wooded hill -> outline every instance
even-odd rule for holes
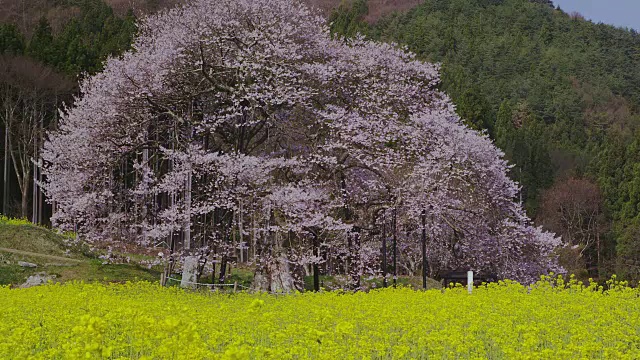
[[[634,31],[586,21],[578,14],[568,14],[547,1],[509,0],[428,0],[421,4],[409,0],[400,2],[359,0],[330,12],[336,1],[312,1],[328,12],[335,32],[349,37],[359,31],[372,39],[402,43],[424,59],[442,63],[442,87],[453,99],[461,116],[477,129],[486,129],[514,166],[511,176],[523,185],[522,199],[531,216],[548,229],[556,232],[574,248],[565,254],[565,264],[572,271],[583,270],[585,276],[607,276],[612,273],[635,278],[640,277],[640,206],[640,161],[638,133],[640,102],[640,36]],[[8,144],[15,154],[6,173],[9,187],[3,212],[46,222],[47,212],[32,211],[30,205],[41,201],[32,201],[30,160],[41,142],[42,130],[55,124],[56,108],[75,91],[75,79],[81,73],[99,71],[106,56],[117,54],[128,48],[135,31],[136,12],[129,11],[129,7],[151,11],[171,4],[163,1],[142,1],[136,2],[89,0],[42,0],[42,6],[25,7],[26,2],[0,1],[4,17],[0,26],[0,52],[2,56],[0,87],[3,124],[16,140]],[[68,79],[71,86],[53,90],[44,82],[19,80],[34,73],[28,66]],[[3,135],[2,144],[3,157],[6,143]]]

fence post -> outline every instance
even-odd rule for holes
[[[423,209],[421,214],[422,220],[422,273],[423,285],[423,289],[427,290],[427,270],[426,247],[426,213],[425,209]]]
[[[473,286],[473,271],[468,271],[467,274],[467,281],[468,293],[471,294],[472,294]]]
[[[233,292],[235,293],[237,292],[238,282],[236,281],[235,280],[233,288]]]

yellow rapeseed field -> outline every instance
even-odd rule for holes
[[[243,359],[248,358],[297,359],[396,359],[636,359],[640,358],[640,292],[612,279],[604,289],[595,285],[585,286],[572,281],[545,278],[533,287],[527,287],[509,281],[478,288],[470,295],[462,288],[424,291],[416,291],[406,288],[378,290],[367,293],[326,292],[285,295],[252,294],[194,293],[143,282],[111,285],[74,283],[50,285],[26,289],[0,288],[0,359]]]

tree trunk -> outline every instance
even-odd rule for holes
[[[221,264],[218,282],[221,284],[223,284],[224,283],[226,278],[227,260],[227,255],[225,254],[223,254],[221,258]]]
[[[29,190],[30,180],[28,174],[23,185],[22,183],[21,190],[21,216],[26,219],[29,212],[28,206],[29,194]]]
[[[280,255],[275,261],[257,269],[255,273],[252,288],[254,290],[260,291],[277,292],[289,293],[300,288],[299,284],[297,284],[294,278],[288,261],[284,255]]]
[[[382,224],[382,267],[383,283],[383,287],[387,287],[388,286],[387,279],[387,249],[386,218],[385,213],[383,213]]]
[[[240,262],[240,263],[244,263],[244,252],[243,231],[243,221],[242,217],[243,213],[243,204],[242,199],[240,199],[239,204],[239,208],[237,214],[237,222],[239,238],[240,258],[239,256]]]
[[[316,292],[320,290],[320,283],[319,276],[320,276],[319,272],[318,259],[316,259],[316,260],[313,264],[313,277],[314,291],[317,291]],[[313,236],[314,255],[318,258],[320,257],[320,249],[318,237],[316,233],[314,233]]]
[[[351,290],[359,291],[361,287],[361,283],[362,265],[360,250],[360,229],[357,227],[355,227],[353,232],[349,236],[351,240],[349,240],[350,262],[350,268],[348,273],[350,280],[350,286]]]
[[[220,272],[219,281],[220,283],[224,283],[226,281],[228,262],[229,262],[228,255],[229,249],[229,245],[232,245],[232,239],[231,241],[234,212],[229,210],[225,215],[229,220],[225,225],[223,229],[224,242],[223,249]]]
[[[186,217],[184,225],[184,249],[186,250],[187,254],[184,260],[181,283],[181,287],[195,289],[197,285],[199,273],[198,269],[199,261],[199,257],[192,254],[191,237],[191,172],[190,163],[189,166],[187,177],[185,181],[185,187],[186,187],[184,196]]]
[[[4,215],[8,215],[8,207],[9,185],[9,158],[10,160],[9,151],[9,127],[8,116],[6,116],[5,121],[5,127],[4,150],[3,187],[3,197],[2,212]]]

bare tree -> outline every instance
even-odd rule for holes
[[[50,124],[50,120],[55,116],[59,104],[75,87],[74,82],[47,66],[25,57],[19,56],[1,56],[0,64],[0,114],[5,130],[5,156],[9,156],[21,195],[21,217],[28,217],[29,197],[31,186],[34,163],[38,161],[40,145],[43,141],[43,130]],[[8,166],[9,160],[5,157],[5,177],[8,175]],[[39,197],[38,192],[34,192],[36,201]]]
[[[551,188],[543,193],[539,212],[538,221],[546,228],[559,234],[567,245],[576,249],[579,257],[584,259],[588,270],[595,271],[602,263],[603,245],[601,241],[602,234],[606,231],[606,222],[602,207],[603,199],[599,187],[594,183],[586,179],[569,178],[558,182]]]

